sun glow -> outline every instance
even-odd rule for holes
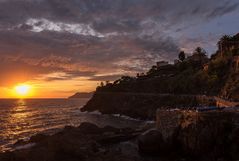
[[[23,98],[28,97],[32,94],[32,86],[25,84],[21,84],[16,86],[15,85],[14,92],[17,97]]]

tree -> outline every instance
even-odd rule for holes
[[[185,59],[186,58],[185,53],[184,51],[181,51],[178,56],[179,60],[181,60],[183,62]]]
[[[206,52],[203,48],[199,47],[197,47],[194,52],[194,54],[197,54],[203,57],[207,56],[206,55]]]
[[[222,36],[222,38],[220,40],[222,43],[225,42],[229,41],[233,38],[229,35],[226,35]]]
[[[104,82],[101,82],[100,85],[100,87],[103,87],[104,86]]]
[[[218,41],[218,46],[221,51],[221,52],[229,49],[230,45],[231,45],[230,42],[233,38],[229,35],[225,35],[221,37],[219,43]]]

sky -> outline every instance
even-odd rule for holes
[[[112,81],[123,75],[136,75],[136,73],[147,71],[153,65],[158,61],[164,60],[171,62],[176,59],[180,50],[190,53],[198,46],[202,47],[207,51],[209,55],[213,54],[217,48],[216,44],[219,38],[223,35],[233,35],[239,32],[239,0],[139,0],[22,0],[0,0],[0,98],[14,97],[11,91],[18,84],[27,83],[34,87],[34,97],[44,98],[51,97],[67,97],[76,92],[87,92],[94,91],[96,86],[102,81]]]

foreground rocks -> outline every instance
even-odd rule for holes
[[[51,136],[46,136],[41,134],[34,136],[27,142],[19,141],[16,145],[18,150],[11,152],[0,154],[0,161],[177,161],[181,160],[188,161],[235,161],[239,160],[239,117],[237,112],[208,112],[196,114],[192,112],[174,112],[170,111],[168,116],[164,113],[171,122],[167,125],[168,120],[162,117],[161,122],[155,129],[150,129],[139,130],[128,128],[120,129],[108,126],[100,128],[93,124],[89,123],[83,123],[78,127],[67,127],[61,132]]]
[[[100,128],[93,124],[89,123],[82,123],[80,127],[76,128],[72,127],[67,127],[61,132],[51,136],[46,136],[41,134],[31,137],[30,141],[24,142],[22,141],[17,143],[16,146],[24,147],[22,149],[11,152],[7,152],[0,155],[0,161],[98,161],[109,160],[113,161],[132,160],[139,160],[139,156],[137,151],[137,144],[133,142],[130,143],[129,141],[134,140],[141,132],[136,130],[128,129],[130,128],[119,129],[108,126],[109,127]],[[30,148],[25,149],[24,146],[27,147],[31,144]],[[132,153],[128,153],[129,150]],[[126,149],[124,148],[129,147]]]

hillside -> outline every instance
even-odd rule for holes
[[[217,96],[229,100],[239,101],[239,44],[235,43],[239,41],[239,34],[232,37],[228,36],[222,37],[218,43],[218,51],[209,58],[208,58],[207,54],[202,48],[198,47],[188,58],[182,50],[179,55],[179,60],[176,60],[174,64],[169,64],[163,61],[158,63],[145,73],[139,74],[135,77],[124,76],[112,83],[101,83],[101,86],[97,87],[95,95],[87,104],[83,109],[84,111],[92,110],[99,110],[105,113],[113,113],[116,111],[120,113],[124,113],[130,109],[131,115],[133,116],[135,112],[139,113],[139,109],[142,109],[140,116],[147,112],[154,113],[156,108],[175,107],[190,107],[199,106],[208,102],[212,105],[210,100],[207,101],[199,99],[195,102],[195,96]],[[116,96],[117,93],[156,94],[160,95],[164,94],[174,96],[169,99],[171,100],[159,99],[152,99],[147,96],[138,98],[139,97],[125,96],[122,100],[122,96]],[[184,95],[188,96],[187,101],[185,99],[181,99],[180,95]],[[116,105],[119,109],[111,111]],[[106,93],[111,93],[108,97],[104,97]],[[120,107],[115,103],[121,101]],[[188,98],[190,101],[192,103],[188,103]],[[110,103],[112,99],[114,102]]]
[[[160,93],[183,94],[194,94],[211,95],[215,95],[230,99],[239,99],[239,97],[236,95],[239,91],[239,49],[237,46],[225,46],[223,50],[219,49],[210,59],[207,56],[205,51],[201,48],[196,48],[192,55],[181,61],[178,60],[175,64],[165,64],[161,67],[160,64],[153,66],[149,71],[145,73],[139,74],[135,77],[124,76],[120,79],[112,83],[108,83],[104,85],[97,88],[97,92],[127,92]],[[235,35],[237,36],[232,37],[233,41],[239,40],[239,35]],[[226,38],[224,37],[217,43],[223,43],[222,40]]]

